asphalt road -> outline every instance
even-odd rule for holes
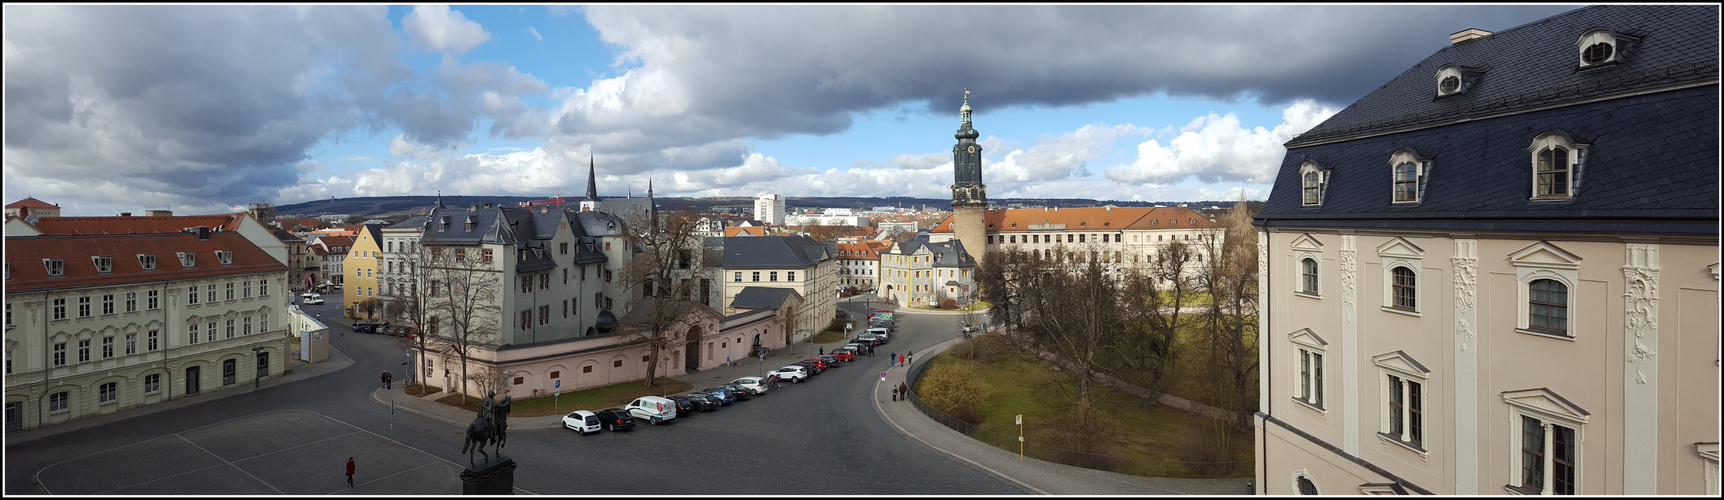
[[[381,371],[390,370],[401,381],[404,356],[397,337],[338,332],[347,327],[331,322],[332,345],[355,362],[349,367],[325,375],[6,446],[5,489],[6,494],[458,494],[463,428],[409,412],[394,412],[370,399]],[[512,430],[505,453],[516,461],[515,486],[520,492],[545,494],[645,495],[1019,495],[1031,492],[994,474],[930,448],[884,422],[870,399],[888,351],[921,350],[957,335],[955,316],[899,316],[899,334],[873,358],[862,358],[801,383],[714,411],[680,418],[668,424],[583,436],[561,429]],[[360,456],[362,484],[348,491],[339,471],[347,456]],[[306,309],[332,318],[341,308],[333,302]],[[840,302],[848,310],[864,312],[864,302]]]

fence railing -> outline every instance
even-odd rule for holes
[[[1141,476],[1164,477],[1225,477],[1242,467],[1249,468],[1254,465],[1251,461],[1192,462],[1186,461],[1159,461],[1129,458],[1083,452],[1027,441],[1020,443],[1019,436],[1003,434],[985,429],[948,414],[922,401],[915,391],[907,392],[908,399],[917,409],[936,422],[976,440],[1007,451],[1020,451],[1026,457],[1073,466]],[[911,366],[908,375],[909,385],[913,386],[930,362]]]

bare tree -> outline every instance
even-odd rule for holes
[[[437,312],[432,305],[434,297],[430,294],[431,270],[436,267],[430,250],[422,246],[416,245],[401,251],[403,258],[400,263],[400,271],[393,276],[383,288],[387,299],[383,316],[390,321],[407,329],[410,334],[402,339],[403,345],[417,353],[416,371],[426,372],[427,352],[434,346],[430,336],[425,333],[435,330]],[[428,371],[425,379],[431,378]]]
[[[369,297],[355,301],[354,306],[355,317],[363,313],[366,320],[375,320],[383,308],[383,304],[381,300],[375,297]]]
[[[498,297],[502,286],[502,273],[492,262],[485,262],[476,255],[483,249],[478,246],[440,246],[426,246],[430,257],[422,269],[427,278],[428,288],[424,305],[432,317],[422,336],[435,348],[441,348],[456,356],[462,365],[462,393],[466,390],[470,377],[468,364],[473,353],[479,347],[498,345],[500,332],[501,308]]]
[[[1091,389],[1097,374],[1105,370],[1102,364],[1104,352],[1114,347],[1124,329],[1120,285],[1093,251],[1069,252],[1062,247],[1054,250],[1054,257],[1037,277],[1029,297],[1026,325],[1039,343],[1051,349],[1074,369],[1079,388],[1076,402],[1086,404],[1094,400]]]
[[[677,333],[688,331],[701,317],[696,311],[706,308],[711,281],[716,274],[712,267],[718,263],[709,259],[703,247],[699,221],[715,214],[691,212],[670,212],[655,221],[629,221],[626,243],[636,252],[622,270],[621,281],[626,296],[629,324],[623,331],[629,340],[644,344],[648,350],[647,387],[653,385],[657,376],[658,360],[666,349],[687,339]]]
[[[505,372],[501,367],[493,365],[484,365],[476,370],[477,373],[473,375],[472,381],[481,398],[485,395],[494,394],[503,392],[507,384]]]
[[[1257,343],[1257,278],[1256,233],[1250,225],[1251,217],[1244,202],[1240,202],[1221,219],[1221,230],[1202,235],[1198,244],[1209,257],[1198,275],[1201,287],[1210,293],[1212,300],[1203,315],[1203,332],[1208,360],[1206,365],[1212,398],[1220,406],[1239,416],[1234,422],[1235,427],[1249,425],[1244,415],[1256,397]]]

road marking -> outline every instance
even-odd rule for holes
[[[177,433],[173,435],[179,438],[186,443],[220,460],[229,467],[233,468],[273,490],[278,494],[286,494],[269,483],[237,466],[231,461],[226,460],[191,441],[183,437],[183,435]]]

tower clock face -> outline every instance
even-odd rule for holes
[[[976,150],[975,146],[969,146],[967,150],[969,154],[970,153],[973,154],[977,151]]]

